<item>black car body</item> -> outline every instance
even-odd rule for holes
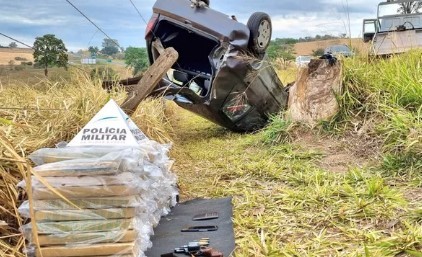
[[[272,66],[268,63],[265,53],[266,46],[262,43],[263,39],[256,36],[258,31],[251,31],[248,26],[236,21],[236,19],[207,7],[199,7],[188,0],[157,0],[153,8],[153,15],[147,27],[146,36],[148,54],[151,64],[160,56],[159,48],[173,47],[178,53],[179,57],[173,67],[173,73],[163,80],[154,90],[153,95],[164,95],[168,98],[173,99],[178,105],[222,126],[234,131],[251,131],[263,127],[266,123],[270,114],[276,113],[286,107],[288,95]],[[268,27],[269,19],[261,19],[267,17],[262,13],[258,13],[251,16],[250,23],[260,24],[259,29],[268,39]]]

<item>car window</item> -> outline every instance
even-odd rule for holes
[[[325,53],[334,53],[332,54],[339,53],[351,53],[351,50],[345,45],[333,45],[335,46],[331,46],[325,49]]]
[[[302,56],[302,61],[310,61],[311,59],[311,57],[309,56]]]
[[[309,56],[299,56],[296,58],[296,62],[307,62],[311,60],[311,57]]]
[[[364,27],[364,32],[367,33],[375,33],[376,31],[376,27],[374,22],[365,22]]]
[[[340,46],[333,46],[332,49],[331,47],[332,51],[337,52],[348,52],[351,50],[348,47],[343,45],[338,45]]]

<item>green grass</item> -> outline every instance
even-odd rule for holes
[[[262,133],[263,133],[263,139],[264,143],[269,144],[277,144],[289,142],[292,140],[291,136],[291,132],[298,126],[292,122],[283,118],[284,117],[280,114],[276,115],[272,115],[270,118],[270,125],[265,128]]]
[[[346,69],[345,70],[345,82],[352,92],[358,93],[361,96],[371,100],[366,102],[366,104],[379,104],[396,105],[414,111],[418,109],[422,104],[422,98],[421,100],[422,90],[420,84],[422,80],[422,75],[420,72],[422,62],[421,53],[416,51],[403,54],[403,55],[394,56],[387,59],[371,59],[353,58],[345,60]]]
[[[370,166],[354,165],[348,167],[346,172],[326,171],[320,164],[325,154],[312,147],[296,143],[301,134],[310,129],[284,119],[282,115],[272,116],[270,125],[259,133],[245,135],[233,134],[185,112],[177,112],[174,127],[179,137],[174,144],[174,156],[184,198],[233,196],[237,250],[235,256],[416,256],[420,256],[422,251],[422,204],[420,200],[422,181],[422,129],[421,125],[422,87],[422,74],[419,70],[421,59],[418,51],[384,60],[372,60],[356,58],[344,60],[344,93],[339,96],[340,113],[330,121],[322,122],[317,130],[312,131],[314,137],[328,136],[336,140],[351,140],[355,137],[365,140],[371,140],[380,147],[380,158],[371,160],[374,156],[367,156]]]
[[[366,133],[372,137],[378,138],[382,141],[383,151],[388,158],[390,167],[395,156],[397,164],[404,164],[403,168],[416,168],[420,170],[422,155],[422,75],[420,68],[422,63],[421,52],[416,51],[384,59],[371,59],[355,58],[345,59],[344,78],[344,92],[339,98],[341,109],[340,113],[329,122],[325,123],[325,129],[343,132],[351,129],[351,125],[359,123],[372,127]]]
[[[405,198],[404,191],[408,188],[391,186],[377,167],[363,169],[355,167],[344,173],[329,172],[318,167],[319,154],[311,149],[305,149],[292,143],[283,143],[264,144],[268,131],[252,134],[242,135],[228,132],[193,115],[180,110],[172,119],[178,136],[174,143],[173,156],[176,160],[176,170],[178,174],[183,198],[232,196],[234,205],[234,219],[237,245],[236,256],[365,256],[365,250],[372,256],[394,256],[407,250],[421,251],[422,234],[419,211],[422,204]]]

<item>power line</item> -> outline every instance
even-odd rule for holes
[[[146,20],[140,12],[139,10],[135,5],[132,0],[129,0],[131,3],[133,7],[134,7],[138,14],[141,18],[145,24],[147,26],[148,26],[148,22]],[[155,37],[156,37],[155,33],[153,32],[155,31],[151,31],[154,36]]]
[[[95,32],[88,43],[88,46],[90,46],[91,42],[94,38],[96,35],[98,31],[97,29]]]
[[[149,24],[147,22],[142,15],[138,9],[135,5],[132,0],[129,0],[131,3],[133,7],[134,7],[138,14],[144,22],[145,24]]]
[[[68,0],[64,0],[66,1],[75,9],[83,16],[92,24],[100,31],[109,39],[117,46],[123,51],[123,48],[113,39],[109,36],[108,36],[106,32],[105,32],[90,19],[80,10],[73,4]]]
[[[45,108],[27,107],[1,107],[0,105],[0,110],[14,110],[31,111],[72,111],[72,109],[68,109],[50,108]]]
[[[21,44],[30,48],[34,48],[33,47],[26,44],[16,39],[6,35],[2,33],[0,33],[0,35],[1,35],[8,38]]]

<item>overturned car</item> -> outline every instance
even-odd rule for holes
[[[270,114],[276,113],[286,107],[288,94],[284,88],[276,73],[267,60],[265,52],[270,42],[272,30],[270,17],[266,13],[259,12],[252,14],[247,25],[238,22],[234,16],[230,17],[209,7],[209,1],[183,0],[157,0],[153,8],[153,14],[148,24],[145,36],[149,58],[152,64],[160,55],[160,49],[172,47],[179,53],[179,58],[167,75],[153,91],[151,95],[162,96],[175,101],[178,105],[222,126],[234,131],[250,131],[258,129],[265,125]]]

